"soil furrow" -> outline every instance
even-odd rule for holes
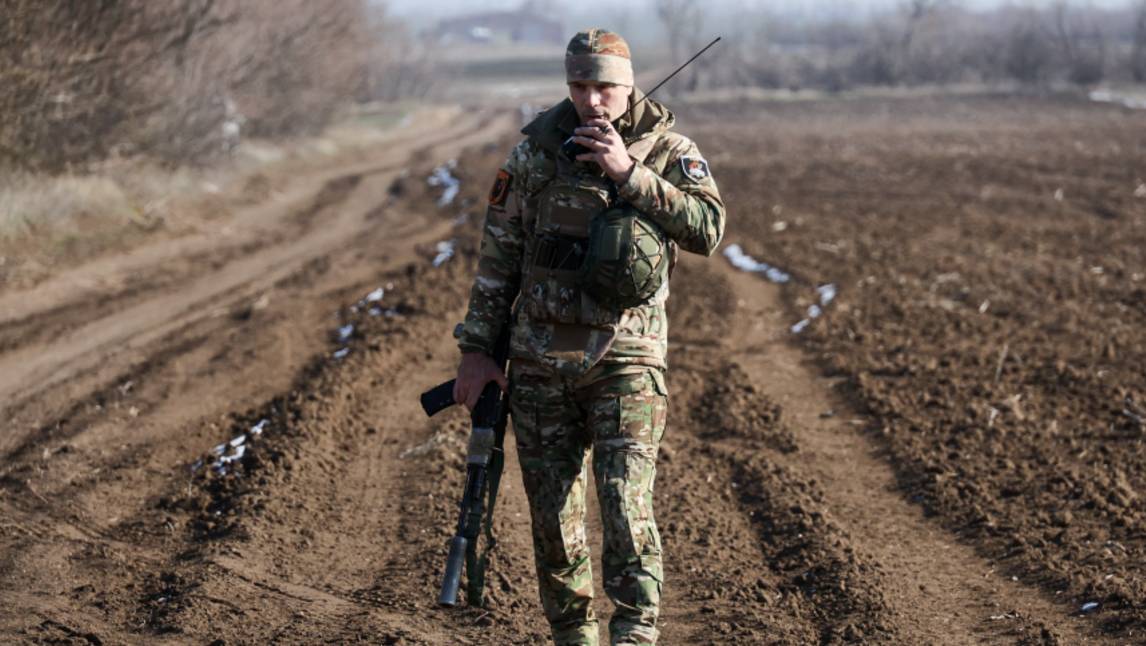
[[[108,397],[101,402],[77,397],[74,416],[56,413],[61,429],[32,437],[8,470],[32,482],[46,497],[44,505],[61,495],[90,514],[84,521],[121,540],[169,554],[175,565],[199,551],[198,543],[178,538],[192,525],[168,508],[186,485],[185,469],[195,454],[219,441],[219,434],[230,427],[233,411],[247,409],[250,394],[273,392],[316,351],[326,355],[332,312],[376,287],[385,270],[400,276],[412,262],[429,263],[434,241],[451,235],[450,220],[428,222],[391,209],[380,210],[360,198],[369,217],[365,232],[326,256],[321,267],[308,263],[268,285],[221,306],[223,316],[206,316],[154,342],[152,350],[171,351],[167,362],[154,362],[150,373],[111,373]],[[187,631],[167,618],[180,614],[169,602],[179,590],[198,590],[210,577],[179,578],[171,568],[161,568],[134,551],[108,552],[109,540],[93,535],[79,541],[51,530],[39,531],[19,523],[1,534],[5,567],[0,594],[8,608],[32,608],[8,586],[15,580],[69,598],[54,614],[60,618],[93,603],[109,610],[99,611],[115,629],[107,632],[100,623],[100,634],[127,634],[146,624]],[[25,614],[4,615],[0,632],[29,635]],[[86,583],[70,594],[58,587],[68,581],[103,581],[110,588],[89,594]],[[64,562],[66,575],[60,580],[46,580],[44,565]],[[229,598],[225,588],[201,597],[203,604],[224,608],[220,600]],[[0,489],[0,507],[6,496],[23,495],[23,483]],[[391,294],[383,306],[398,313],[410,309]],[[209,341],[176,352],[184,335]],[[48,400],[26,409],[29,421],[40,411],[51,411]],[[97,625],[77,617],[82,625]],[[289,625],[289,616],[277,625]]]
[[[251,256],[239,258],[206,276],[191,276],[192,280],[178,289],[165,292],[110,316],[96,320],[51,343],[49,347],[29,346],[0,357],[0,396],[6,408],[46,387],[67,379],[69,375],[106,362],[111,349],[141,349],[175,327],[227,305],[218,299],[229,293],[248,293],[265,288],[293,272],[308,260],[330,253],[362,229],[362,217],[386,202],[391,175],[382,174],[354,196],[344,197],[348,202],[345,208],[311,235]],[[425,151],[459,151],[477,139],[490,136],[487,131],[458,135],[471,129],[465,128],[441,139],[446,144],[432,144]],[[492,133],[504,125],[495,124]]]
[[[895,474],[878,456],[878,447],[861,433],[872,423],[832,390],[833,380],[818,377],[808,360],[789,344],[786,308],[780,306],[779,288],[725,265],[727,280],[738,300],[735,338],[750,351],[737,357],[751,381],[777,401],[795,430],[800,451],[792,456],[792,464],[817,482],[823,494],[822,506],[847,532],[857,549],[871,556],[887,574],[880,591],[898,611],[897,618],[906,640],[915,643],[973,643],[1001,637],[1033,638],[1081,644],[1093,642],[1084,626],[1073,621],[1065,608],[1047,601],[1037,592],[1007,579],[992,561],[984,560],[937,525],[924,519],[922,509],[907,502],[897,490]]]
[[[810,304],[807,286],[778,287],[730,268],[724,259],[685,256],[672,279],[669,424],[658,469],[656,503],[666,556],[663,644],[1106,644],[1135,640],[1142,499],[1133,412],[1141,400],[1131,365],[1141,347],[1134,280],[1141,254],[1111,237],[1138,240],[1142,206],[1116,183],[1137,184],[1116,162],[1089,158],[1096,172],[1079,172],[1052,137],[1031,139],[1009,105],[982,99],[960,107],[1002,125],[969,124],[926,101],[773,106],[793,128],[745,138],[719,107],[689,114],[729,203],[729,240],[803,278],[831,277],[840,288],[838,301],[799,338],[788,330]],[[446,208],[421,178],[463,146],[490,141],[489,112],[476,110],[447,133],[466,135],[427,150],[404,144],[270,183],[299,189],[291,203],[270,199],[240,238],[303,214],[295,230],[188,279],[161,275],[117,304],[92,309],[61,281],[8,333],[3,364],[7,412],[0,494],[0,639],[11,641],[537,644],[548,638],[536,591],[526,500],[510,439],[485,608],[440,609],[434,604],[462,483],[468,420],[458,408],[426,421],[416,402],[420,391],[452,375],[458,356],[448,332],[462,314],[474,266],[479,225],[472,217],[508,144],[473,148],[458,161],[463,192]],[[162,241],[103,267],[107,277],[162,264],[164,248],[188,261],[193,247]],[[1070,116],[1071,133],[1124,139],[1133,119]],[[213,471],[210,447],[244,433],[247,452],[226,474]],[[455,256],[439,268],[429,263],[440,239],[455,240]],[[1101,612],[1079,614],[1080,589],[1103,601]],[[1074,334],[1080,343],[1045,349],[1041,342]],[[1032,304],[1049,285],[1058,308]],[[589,523],[598,574],[600,525]],[[1035,120],[1046,134],[1062,120],[1053,114]],[[1093,215],[1097,188],[1111,217]],[[376,304],[359,300],[379,286],[386,292]],[[611,609],[597,587],[603,628]],[[28,333],[38,323],[70,334]],[[95,292],[127,294],[112,281]]]

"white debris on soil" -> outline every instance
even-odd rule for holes
[[[439,267],[450,259],[454,255],[455,247],[455,241],[452,240],[437,242],[436,249],[437,254],[432,262],[434,267]]]
[[[379,287],[370,292],[357,302],[350,307],[351,312],[357,313],[361,309],[367,306],[378,302],[382,300],[385,294],[386,288]],[[392,284],[388,284],[387,288],[392,287]],[[372,306],[371,309],[373,309],[377,306]]]
[[[817,287],[817,292],[820,298],[820,304],[825,307],[831,303],[835,298],[837,294],[837,289],[835,285],[830,283],[828,284],[824,284]]]
[[[1081,612],[1086,613],[1092,612],[1098,608],[1100,604],[1097,602],[1086,602],[1081,607]]]
[[[344,358],[349,354],[350,350],[349,348],[341,348],[333,353],[332,357],[337,360],[340,360]]]
[[[262,435],[270,421],[264,418],[251,427],[247,433],[241,434],[226,442],[213,447],[211,452],[215,457],[210,466],[213,471],[221,474],[226,473],[228,466],[239,461],[244,457],[248,447],[248,436],[257,437]],[[191,467],[192,472],[197,471],[204,466],[204,460],[198,460]]]
[[[460,181],[452,175],[451,171],[457,168],[457,163],[454,158],[444,164],[434,169],[427,181],[430,186],[441,186],[444,190],[437,203],[439,207],[445,206],[453,202],[457,195],[460,189]]]
[[[755,273],[762,275],[772,282],[784,285],[792,280],[790,274],[765,262],[759,261],[746,254],[738,244],[732,244],[725,248],[724,255],[733,266],[744,271]],[[836,298],[838,290],[835,284],[827,283],[816,287],[818,302],[813,304],[808,307],[804,318],[791,327],[791,333],[799,334],[810,325],[813,320],[821,316],[825,308]]]
[[[1134,192],[1134,196],[1140,198],[1146,198],[1146,183],[1143,183],[1138,186]]]
[[[816,291],[819,299],[818,303],[814,303],[808,307],[805,318],[790,327],[793,334],[798,334],[810,325],[813,320],[821,316],[824,310],[835,298],[837,294],[837,289],[835,285],[830,283],[817,286]]]
[[[344,342],[351,337],[355,329],[353,324],[347,324],[338,328],[338,336],[340,341]]]
[[[1117,104],[1130,109],[1146,109],[1146,98],[1140,97],[1134,97],[1117,93],[1107,90],[1096,90],[1089,93],[1090,100],[1097,102],[1112,103]]]
[[[788,283],[791,279],[789,274],[767,263],[759,261],[744,253],[743,249],[737,244],[732,244],[725,248],[724,254],[731,264],[741,270],[764,275],[769,281],[780,284]]]
[[[212,468],[218,472],[225,471],[227,465],[242,459],[247,448],[245,444],[241,444],[232,448],[232,450],[223,455],[219,456],[217,463]]]

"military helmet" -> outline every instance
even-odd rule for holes
[[[581,269],[578,282],[584,290],[600,304],[624,309],[636,306],[653,297],[668,278],[671,261],[670,243],[660,227],[645,217],[634,206],[623,204],[598,214],[591,220],[587,254]]]

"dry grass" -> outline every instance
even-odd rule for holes
[[[197,172],[167,169],[138,164],[107,167],[90,174],[76,175],[11,174],[0,179],[0,287],[27,287],[52,274],[57,268],[83,261],[110,251],[129,247],[153,232],[167,228],[167,219],[175,204],[195,198],[211,185]]]
[[[19,175],[6,178],[0,188],[0,236],[10,243],[36,232],[55,228],[65,222],[87,214],[93,214],[114,219],[130,219],[134,213],[131,202],[121,187],[111,178],[92,176],[72,176],[50,177],[31,175]]]
[[[246,140],[226,160],[210,167],[172,168],[141,158],[110,160],[93,165],[87,173],[55,175],[22,172],[0,175],[0,287],[29,287],[61,268],[75,265],[107,253],[126,249],[153,235],[178,235],[199,229],[206,220],[227,216],[229,194],[242,201],[252,197],[241,189],[256,175],[284,175],[327,162],[332,157],[380,144],[389,134],[404,127],[413,111],[424,107],[415,104],[372,105],[351,113],[320,135],[283,141]]]
[[[238,177],[265,170],[277,163],[339,153],[377,143],[387,136],[386,131],[402,125],[410,106],[381,106],[336,124],[318,136],[279,142],[252,140],[243,143],[226,162],[209,168],[170,168],[141,159],[110,161],[97,165],[88,173],[56,176],[26,172],[0,175],[0,240],[11,243],[66,229],[75,221],[99,219],[115,224],[153,225],[171,202],[205,193],[214,193]]]
[[[90,227],[100,221],[114,226],[133,225],[148,227],[155,225],[166,205],[173,200],[195,195],[210,186],[206,172],[183,169],[171,170],[153,165],[135,163],[115,166],[107,165],[89,174],[68,174],[57,176],[24,173],[10,175],[0,180],[0,239],[8,243],[19,242],[66,233],[78,225]]]

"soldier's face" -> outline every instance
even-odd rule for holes
[[[629,86],[618,85],[593,81],[578,81],[569,84],[570,97],[582,124],[594,118],[603,118],[609,121],[613,121],[622,115],[628,107],[628,100],[633,88]]]

